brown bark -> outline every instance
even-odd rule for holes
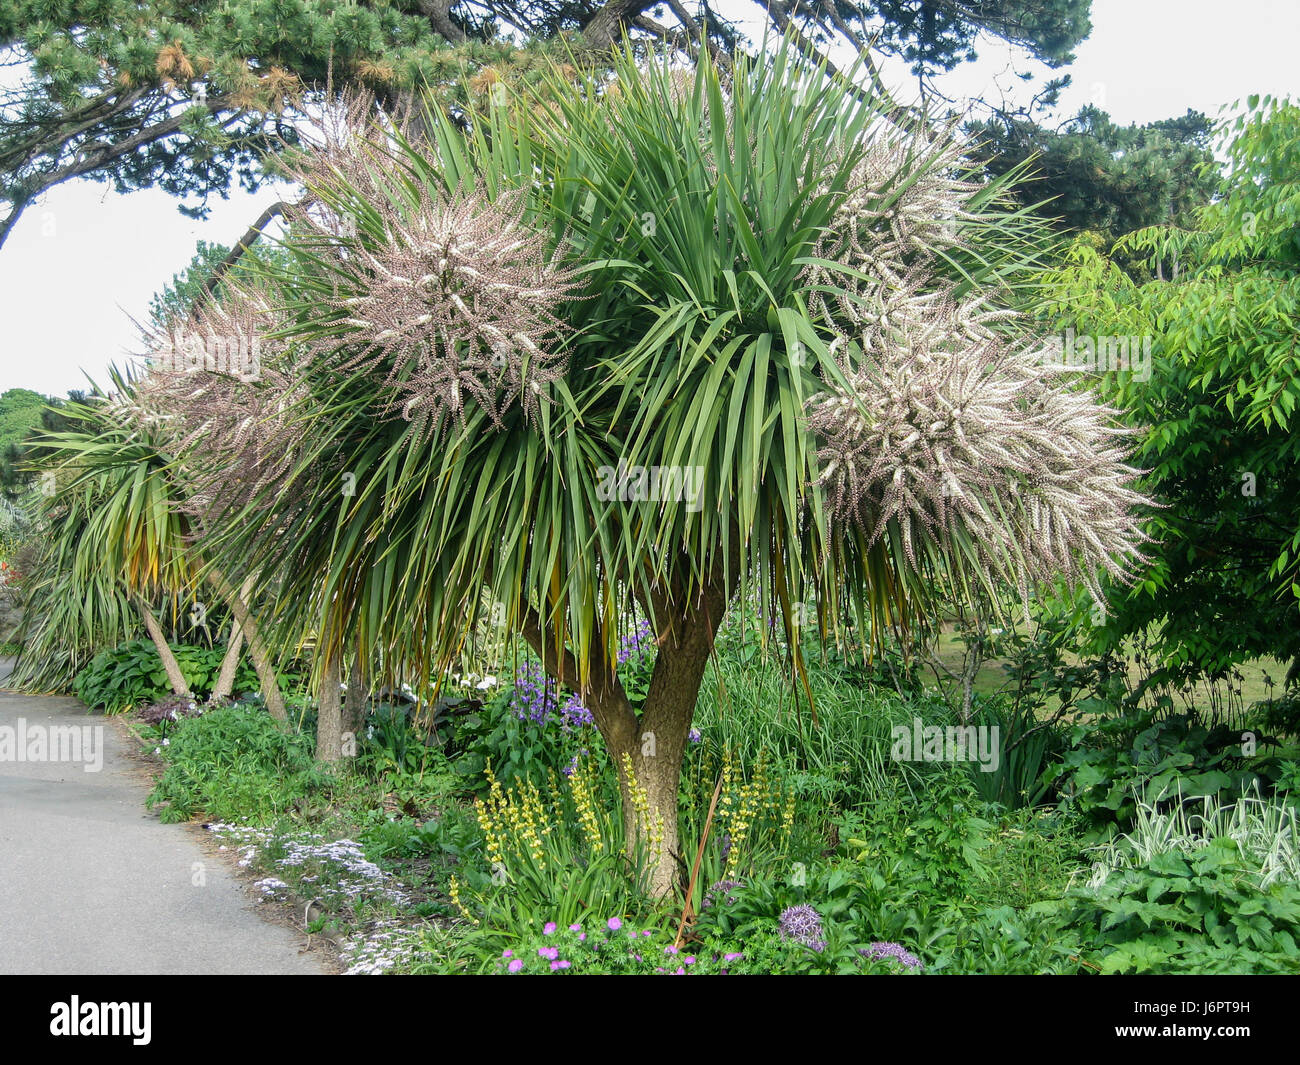
[[[648,793],[650,818],[642,816],[635,829],[643,836],[657,817],[663,817],[662,840],[649,855],[650,891],[657,898],[672,892],[681,859],[678,832],[678,794],[680,773],[699,690],[729,596],[720,578],[684,601],[680,590],[652,594],[648,605],[658,633],[659,650],[639,725],[639,746],[630,759],[638,782]]]
[[[541,658],[548,674],[581,693],[618,769],[628,856],[644,859],[648,891],[657,898],[672,894],[681,861],[678,827],[678,794],[681,769],[698,694],[717,630],[729,599],[728,589],[720,578],[693,595],[678,589],[665,589],[645,603],[658,633],[658,653],[642,715],[635,714],[599,641],[594,641],[589,681],[585,688],[580,684],[577,662],[571,652],[560,644],[535,611],[525,610],[521,633]],[[626,769],[629,763],[635,784],[644,791],[645,802],[639,810]]]
[[[243,644],[243,633],[236,619],[232,624],[226,652],[223,659],[216,684],[213,689],[209,701],[213,705],[220,704],[230,697],[239,663]]]
[[[646,0],[611,0],[600,8],[582,28],[582,34],[588,44],[594,49],[603,50],[611,48],[617,43],[624,28],[652,4]]]
[[[452,21],[449,14],[452,0],[419,0],[419,9],[427,18],[431,27],[440,35],[451,44],[466,43],[467,37],[463,30]]]
[[[360,732],[363,725],[368,694],[368,686],[364,655],[359,647],[354,654],[347,678],[347,688],[343,711],[342,729],[344,733],[350,732],[355,735]]]
[[[191,695],[189,687],[159,623],[149,606],[142,596],[133,596],[137,610],[141,616],[147,631],[155,646],[167,675],[169,683],[174,693],[179,696]]]
[[[218,594],[230,608],[247,642],[249,654],[262,689],[263,699],[272,718],[282,723],[287,723],[288,717],[278,682],[278,677],[260,629],[247,604],[245,597],[237,593],[222,573],[214,568],[208,571],[208,579]],[[244,596],[252,589],[252,577],[244,584]]]
[[[341,654],[335,649],[323,649],[322,653],[326,655],[323,668],[318,701],[318,714],[316,752],[316,761],[326,763],[338,763],[343,759],[342,741]]]

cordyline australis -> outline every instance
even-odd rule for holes
[[[821,257],[849,264],[863,275],[835,300],[836,318],[857,331],[833,345],[850,388],[836,387],[808,402],[809,427],[820,439],[821,484],[834,522],[865,534],[869,546],[896,529],[909,564],[918,568],[918,545],[924,542],[971,563],[986,588],[992,577],[1016,586],[1027,617],[1031,585],[1058,577],[1085,587],[1100,604],[1099,567],[1123,582],[1142,559],[1139,509],[1150,502],[1131,486],[1140,472],[1128,465],[1118,412],[1101,404],[1034,347],[1025,317],[992,305],[984,293],[960,296],[957,281],[941,272],[942,253],[963,246],[963,226],[976,218],[966,203],[979,187],[954,175],[963,149],[959,143],[911,146],[883,139],[868,150],[854,172],[856,187],[845,200],[821,249]],[[928,154],[930,159],[917,179],[906,182],[908,167]],[[824,282],[826,270],[813,267],[813,278]]]
[[[146,333],[145,372],[128,398],[135,419],[167,438],[176,453],[184,457],[182,474],[188,491],[183,506],[194,518],[211,523],[249,504],[280,498],[305,451],[309,426],[292,418],[296,403],[303,398],[302,356],[274,337],[285,317],[268,292],[230,285],[220,298],[198,305],[187,318],[158,324]]]
[[[822,481],[834,520],[866,532],[869,545],[897,526],[909,561],[914,565],[921,536],[949,551],[961,546],[985,572],[1014,585],[1027,603],[1030,584],[1058,576],[1084,585],[1099,603],[1102,595],[1095,572],[1098,565],[1123,581],[1142,557],[1138,507],[1148,501],[1130,485],[1139,473],[1125,463],[1126,449],[1113,412],[1036,354],[987,330],[988,313],[969,303],[936,302],[933,293],[894,300],[883,333],[889,342],[868,347],[870,364],[844,366],[853,390],[821,396],[809,404],[809,425],[821,439]]]
[[[554,118],[502,108],[474,118],[473,135],[446,119],[417,147],[359,112],[294,167],[311,200],[292,217],[292,270],[273,277],[291,349],[302,355],[306,388],[288,432],[308,423],[322,474],[292,478],[291,494],[307,515],[254,567],[278,581],[282,611],[336,654],[353,637],[375,659],[436,675],[474,621],[484,584],[551,676],[583,697],[620,772],[627,839],[647,845],[651,889],[666,894],[676,880],[678,783],[695,705],[728,603],[743,589],[762,587],[762,609],[775,618],[813,589],[832,607],[847,590],[867,589],[873,637],[895,618],[925,610],[929,575],[946,572],[990,591],[1063,575],[1095,589],[1097,564],[1119,577],[1138,556],[1137,496],[1110,413],[1026,351],[1027,327],[1001,289],[1023,277],[1020,223],[1005,223],[961,164],[961,146],[890,126],[785,54],[766,64],[739,63],[725,87],[705,58],[689,95],[673,72],[628,55],[617,62],[620,93],[556,85]],[[705,505],[600,499],[597,470],[618,461],[705,470]],[[653,620],[658,652],[643,700],[622,687],[615,652],[624,599]],[[354,500],[339,502],[338,476],[364,447],[369,465]],[[248,553],[258,533],[236,531],[230,543]],[[268,522],[287,507],[272,498]]]
[[[567,330],[556,311],[579,287],[573,272],[555,261],[546,235],[526,221],[523,190],[504,190],[491,199],[483,188],[387,183],[376,189],[376,168],[397,167],[388,130],[368,114],[364,101],[353,98],[341,110],[343,126],[327,126],[321,146],[290,166],[290,173],[306,187],[311,207],[292,211],[302,246],[318,250],[328,263],[335,292],[321,303],[335,311],[328,328],[312,335],[303,346],[309,357],[328,362],[341,376],[360,370],[373,374],[390,397],[379,413],[415,422],[420,436],[444,436],[454,421],[463,420],[467,403],[476,403],[499,427],[507,410],[517,404],[529,422],[537,417],[552,384],[564,376],[567,362],[559,346]],[[405,202],[393,199],[400,187]]]

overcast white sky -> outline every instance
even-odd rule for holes
[[[272,187],[252,196],[232,191],[230,201],[215,200],[210,219],[199,223],[178,213],[175,199],[154,190],[119,197],[108,186],[81,181],[59,187],[27,212],[0,253],[0,392],[16,386],[56,395],[84,385],[84,370],[102,382],[108,363],[122,360],[136,339],[130,317],[145,320],[150,297],[190,262],[198,239],[232,244],[264,207],[280,197]],[[1295,0],[1238,0],[1227,8],[1220,0],[1092,0],[1093,35],[1079,47],[1059,113],[1070,116],[1086,103],[1096,103],[1123,124],[1181,115],[1190,107],[1217,116],[1221,107],[1254,92],[1300,96],[1300,69],[1295,50],[1300,38],[1300,4]],[[943,91],[956,98],[995,97],[999,86],[1025,101],[1034,90],[1021,87],[1015,71],[1034,70],[1039,76],[1032,86],[1042,85],[1044,68],[986,42],[978,62],[960,68],[941,82]],[[910,82],[904,69],[892,74],[904,89]]]

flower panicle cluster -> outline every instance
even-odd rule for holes
[[[562,262],[552,235],[531,224],[526,191],[468,186],[445,188],[430,183],[405,181],[393,160],[391,133],[364,105],[353,102],[322,138],[318,148],[291,163],[292,175],[308,189],[308,204],[293,213],[304,244],[330,262],[335,294],[324,301],[328,314],[305,342],[313,357],[324,360],[340,375],[361,373],[378,379],[388,396],[380,415],[411,420],[421,436],[442,436],[476,404],[497,427],[516,406],[527,420],[536,420],[554,384],[567,372],[566,327],[556,311],[563,302],[581,297],[578,274]]]
[[[1014,586],[1027,603],[1032,583],[1060,576],[1085,587],[1101,602],[1098,568],[1124,582],[1142,557],[1139,512],[1146,500],[1132,485],[1141,472],[1126,463],[1125,436],[1114,412],[1035,355],[993,331],[989,313],[970,301],[938,300],[918,294],[913,304],[872,325],[882,335],[868,338],[862,364],[846,366],[851,392],[830,391],[809,404],[809,423],[820,439],[821,479],[834,521],[865,533],[869,546],[896,530],[909,565],[917,568],[920,543],[934,543],[953,554],[973,552],[986,572]]]
[[[527,777],[513,782],[507,789],[488,766],[484,773],[489,785],[487,797],[475,800],[475,815],[484,836],[486,856],[495,876],[513,877],[521,871],[540,873],[574,860],[584,860],[609,851],[612,837],[598,794],[597,768],[589,758],[576,758],[572,772],[562,775],[551,772],[543,789]],[[575,828],[576,836],[568,834]]]
[[[629,632],[622,638],[617,655],[617,665],[624,665],[646,653],[655,646],[655,635],[653,627],[649,621],[641,618],[633,630]]]
[[[766,752],[762,751],[759,756],[750,780],[742,782],[738,790],[737,801],[734,811],[728,819],[726,826],[732,839],[732,849],[728,857],[727,870],[733,868],[737,859],[744,851],[745,844],[762,803],[770,799]]]
[[[519,719],[546,725],[558,722],[563,732],[572,732],[594,723],[594,716],[579,695],[572,693],[560,701],[557,683],[545,673],[539,665],[526,660],[517,670],[511,701],[512,708]]]
[[[963,175],[964,145],[954,125],[926,134],[886,126],[869,142],[854,169],[848,193],[837,208],[828,249],[840,260],[872,277],[897,285],[910,265],[966,244],[965,229],[978,218],[966,206],[981,185]],[[841,304],[841,311],[853,315],[852,303]]]
[[[769,849],[780,851],[788,841],[794,818],[793,790],[786,787],[772,772],[770,759],[766,751],[761,751],[748,777],[737,765],[732,750],[723,751],[721,768],[722,787],[715,817],[715,837],[720,848],[719,856],[725,876],[733,875],[753,861],[756,855]]]
[[[1132,486],[1139,473],[1127,463],[1126,431],[1118,426],[1117,412],[1100,403],[1035,348],[1029,324],[1020,314],[991,302],[992,293],[969,295],[953,260],[977,253],[976,234],[984,223],[973,202],[979,189],[962,157],[966,146],[951,128],[927,135],[883,124],[854,167],[851,184],[808,269],[816,308],[839,336],[830,349],[844,377],[807,402],[808,424],[819,439],[820,487],[825,491],[832,520],[842,528],[865,534],[868,545],[897,538],[909,567],[920,568],[923,548],[973,560],[992,579],[1012,584],[1027,604],[1032,583],[1061,576],[1100,598],[1099,569],[1124,582],[1142,559],[1139,513],[1146,501]]]
[[[782,819],[782,830],[783,842],[788,845],[792,836],[796,809],[796,795],[795,790],[792,786],[787,788],[785,801],[783,806]]]
[[[479,919],[474,916],[464,903],[461,892],[461,885],[457,877],[453,875],[449,882],[448,895],[453,905],[462,916],[472,924],[479,925]]]
[[[605,844],[599,818],[596,813],[595,779],[593,763],[588,759],[579,759],[572,772],[567,778],[581,830],[590,850],[594,855],[605,851]]]
[[[289,483],[308,452],[308,426],[295,412],[306,391],[301,356],[277,335],[286,322],[285,311],[266,290],[227,284],[218,297],[198,303],[187,317],[174,317],[144,329],[145,350],[139,357],[144,371],[129,395],[120,398],[127,416],[142,430],[182,457],[188,485],[186,512],[206,519],[257,501],[265,508],[276,502],[284,505]]]

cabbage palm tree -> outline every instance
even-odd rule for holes
[[[76,589],[101,587],[100,596],[113,597],[102,585],[121,590],[136,610],[158,652],[174,693],[189,694],[188,685],[151,604],[158,596],[175,599],[193,595],[205,577],[233,612],[240,637],[232,630],[229,660],[246,639],[271,714],[280,720],[288,719],[262,633],[246,606],[251,583],[238,594],[218,571],[205,570],[198,534],[186,509],[186,493],[175,461],[174,442],[163,423],[139,420],[136,404],[137,383],[114,372],[112,399],[92,405],[71,404],[64,413],[73,423],[67,430],[46,433],[38,442],[40,464],[61,488],[49,497],[49,516],[54,533],[52,568],[66,570],[69,582],[58,585],[64,595],[77,595]],[[225,661],[212,698],[227,697],[236,664]]]
[[[414,145],[384,126],[356,120],[299,166],[311,203],[297,212],[287,265],[266,275],[281,301],[274,336],[297,352],[297,371],[276,408],[281,453],[294,457],[289,474],[241,493],[219,518],[214,550],[276,583],[287,625],[317,631],[328,663],[358,645],[379,668],[436,677],[476,627],[486,586],[500,619],[529,643],[553,678],[582,695],[619,770],[629,839],[649,852],[652,890],[671,891],[678,863],[677,786],[692,715],[721,620],[738,595],[759,600],[767,626],[785,630],[798,675],[801,625],[833,635],[849,617],[876,640],[926,623],[940,594],[988,598],[1057,574],[1091,584],[1098,563],[1120,571],[1138,549],[1130,477],[1107,413],[1036,359],[1022,307],[1040,246],[1036,225],[969,177],[959,144],[894,124],[849,87],[783,49],[721,75],[705,57],[692,72],[622,54],[612,77],[570,83],[557,71],[547,96],[502,100],[458,126],[432,118],[430,139]],[[647,696],[634,705],[620,681],[616,648],[637,614],[651,619],[658,649]]]

